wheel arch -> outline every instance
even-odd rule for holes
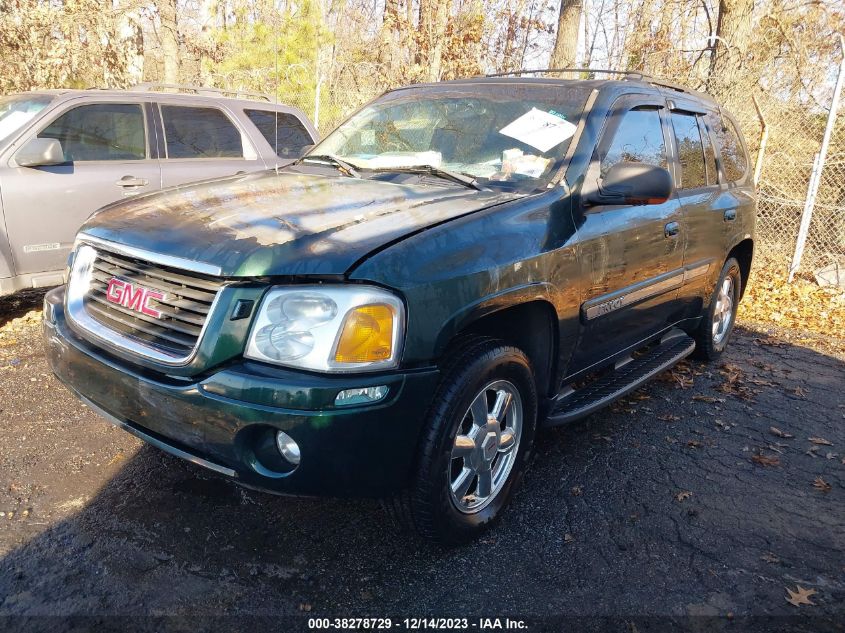
[[[732,257],[736,258],[740,266],[741,277],[742,285],[740,295],[740,299],[743,296],[747,286],[754,253],[754,244],[752,239],[747,237],[735,245],[728,254],[727,259]]]
[[[441,330],[436,347],[437,358],[441,359],[463,338],[469,335],[478,335],[494,337],[521,349],[528,357],[533,367],[538,394],[541,398],[551,395],[555,390],[554,381],[558,346],[557,312],[549,297],[549,290],[546,284],[529,284],[484,299],[466,308],[449,320]]]

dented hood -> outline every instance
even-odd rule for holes
[[[272,275],[341,275],[372,251],[415,231],[514,198],[515,194],[436,185],[402,185],[373,180],[272,171],[184,186],[106,207],[92,216],[82,228],[83,233],[124,245],[219,266],[224,276],[245,277]]]

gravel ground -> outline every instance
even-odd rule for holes
[[[724,361],[711,366],[686,361],[614,407],[573,425],[542,433],[533,465],[503,520],[478,543],[455,549],[435,548],[392,530],[376,502],[287,499],[250,491],[150,447],[108,424],[71,396],[51,375],[41,350],[38,292],[0,302],[0,629],[42,626],[46,630],[70,630],[71,620],[19,616],[99,616],[78,621],[82,629],[113,623],[122,630],[155,621],[155,628],[197,629],[221,620],[198,620],[203,616],[272,616],[279,630],[292,630],[313,616],[423,616],[565,618],[557,623],[532,619],[530,628],[662,631],[672,625],[703,630],[842,630],[845,614],[845,363],[841,339],[739,328]],[[799,587],[814,591],[808,605],[792,606],[786,598]],[[108,616],[126,616],[177,616],[168,620],[110,620]]]

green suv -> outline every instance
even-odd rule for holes
[[[179,187],[105,207],[84,224],[69,263],[69,283],[45,295],[44,336],[53,371],[74,393],[112,422],[155,446],[255,488],[285,495],[379,496],[397,520],[442,543],[470,540],[502,512],[530,461],[536,430],[587,416],[693,352],[705,359],[717,358],[727,344],[752,259],[756,202],[745,146],[733,118],[708,96],[632,73],[606,80],[493,77],[414,86],[388,92],[356,113],[303,158],[285,168]]]

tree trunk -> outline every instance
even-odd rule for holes
[[[716,31],[718,38],[712,45],[710,70],[707,83],[708,89],[719,91],[729,87],[744,63],[750,46],[752,34],[752,24],[753,0],[720,0]]]
[[[442,58],[449,16],[450,0],[421,0],[419,14],[419,32],[421,36],[420,49],[418,56],[418,62],[423,67],[427,80],[434,82],[439,81],[442,73]]]
[[[144,37],[139,14],[129,3],[124,1],[117,4],[117,31],[121,47],[124,52],[126,61],[125,81],[127,85],[134,85],[144,81]]]
[[[157,4],[161,25],[160,35],[163,60],[163,83],[174,84],[179,84],[179,48],[177,14],[177,0],[158,0]]]
[[[580,22],[583,6],[583,0],[561,0],[556,39],[550,62],[550,68],[566,68],[575,66]]]

